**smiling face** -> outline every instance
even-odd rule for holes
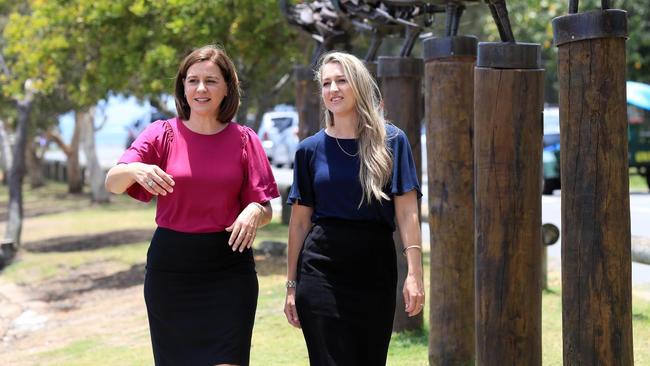
[[[350,115],[356,113],[356,99],[351,86],[344,73],[343,68],[338,62],[330,62],[323,66],[321,75],[322,93],[322,97],[325,107],[333,114],[335,118],[345,117]]]
[[[210,61],[203,61],[194,64],[189,67],[184,82],[184,86],[185,96],[190,108],[192,114],[196,114],[202,116],[217,117],[219,113],[219,108],[228,91],[227,85],[219,68],[216,64]]]

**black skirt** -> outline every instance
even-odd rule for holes
[[[395,251],[391,228],[382,224],[336,219],[322,219],[315,224],[305,239],[298,266],[296,297],[296,307],[308,350],[311,365],[356,365],[373,366],[385,365],[392,329],[395,305],[397,275]]]
[[[258,293],[258,284],[252,251],[233,252],[227,244],[230,233],[183,233],[159,227],[154,234],[148,252],[144,290],[155,362],[159,366],[173,365],[204,366],[224,363],[249,365],[250,346]]]

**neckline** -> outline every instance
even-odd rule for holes
[[[322,130],[325,135],[331,139],[337,140],[340,141],[356,141],[359,139],[357,138],[340,138],[332,136],[328,134],[325,128],[322,129]]]
[[[220,135],[230,128],[233,123],[229,122],[228,122],[224,128],[219,131],[215,133],[209,134],[205,134],[194,131],[189,128],[180,117],[176,117],[177,126],[178,125],[180,125],[182,130],[186,131],[194,135],[199,136],[203,136],[208,137]]]

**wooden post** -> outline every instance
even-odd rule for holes
[[[414,158],[418,177],[421,177],[421,151],[420,136],[422,112],[422,92],[421,81],[423,73],[423,59],[404,57],[379,57],[377,75],[381,82],[381,88],[387,119],[404,131],[409,140]],[[397,332],[408,330],[422,329],[423,323],[423,316],[422,312],[416,316],[409,318],[404,311],[405,306],[402,293],[403,285],[407,272],[407,263],[403,256],[397,255],[398,283],[396,290],[396,310],[392,329]],[[399,230],[396,230],[394,236],[396,251],[400,254],[403,247],[399,234]]]
[[[604,3],[606,9],[558,17],[553,20],[555,42],[558,47],[558,66],[561,141],[562,227],[562,276],[564,365],[617,365],[624,366],[633,364],[631,290],[631,248],[628,160],[628,143],[626,109],[626,71],[625,38],[627,34],[627,13],[621,10],[608,10]],[[577,12],[577,2],[571,12]]]
[[[299,138],[301,140],[314,134],[321,129],[321,115],[320,106],[321,100],[319,84],[314,79],[314,70],[309,66],[297,66],[293,69],[296,80],[296,106],[299,117]]]
[[[542,241],[541,234],[541,175],[543,88],[544,71],[541,67],[539,44],[509,43],[479,43],[475,78],[474,111],[475,171],[476,327],[477,365],[541,365],[541,295],[540,282]]]
[[[457,37],[431,38],[424,41],[425,77],[425,114],[427,123],[428,189],[429,204],[430,266],[430,286],[429,365],[473,365],[475,359],[474,305],[474,185],[473,128],[474,84],[473,73],[476,61],[477,38],[473,37]]]

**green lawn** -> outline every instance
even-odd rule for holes
[[[116,197],[111,205],[91,205],[85,195],[76,196],[66,194],[64,185],[52,184],[37,191],[26,190],[25,203],[27,217],[24,227],[24,246],[15,262],[0,274],[0,281],[17,284],[29,294],[63,294],[67,296],[48,299],[53,320],[44,328],[0,346],[0,365],[151,365],[152,361],[145,310],[141,294],[141,277],[150,233],[153,229],[154,206],[134,202],[125,197]],[[252,365],[308,365],[307,354],[300,331],[289,326],[283,315],[285,269],[283,260],[259,256],[257,260],[260,285],[260,293],[251,356]],[[549,273],[550,290],[543,293],[543,365],[562,365],[561,297],[558,273]],[[389,352],[389,366],[427,365],[427,332],[423,330],[415,333],[394,335]],[[635,362],[639,365],[650,364],[650,302],[634,297],[633,308]],[[259,231],[257,242],[268,239],[286,241],[287,227],[275,222]],[[6,187],[0,187],[0,207],[6,207]],[[428,282],[428,260],[425,260],[425,278]],[[425,313],[424,329],[428,329],[428,313]],[[4,230],[4,224],[0,222],[0,231]],[[87,281],[93,286],[84,287]]]

